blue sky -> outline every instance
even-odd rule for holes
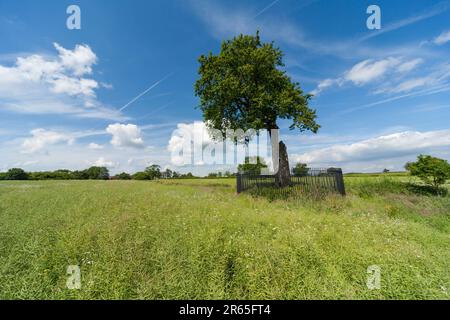
[[[203,174],[209,171],[234,169],[227,166],[176,167],[171,160],[172,132],[179,127],[194,129],[194,123],[201,127],[202,116],[193,89],[197,74],[199,56],[210,51],[218,52],[221,41],[242,33],[253,34],[259,29],[264,41],[274,41],[285,53],[286,72],[308,92],[316,93],[311,106],[317,110],[321,131],[316,135],[288,131],[288,122],[281,122],[283,139],[287,142],[291,163],[302,161],[314,166],[341,166],[347,171],[378,171],[386,168],[397,170],[420,153],[428,153],[450,160],[450,1],[281,0],[277,1],[138,1],[23,1],[1,0],[0,8],[0,171],[13,167],[22,167],[28,170],[81,169],[93,164],[108,166],[112,172],[141,170],[151,162],[180,171]],[[379,5],[382,13],[382,30],[368,30],[366,8],[372,4]],[[71,3],[81,7],[81,30],[68,30],[66,9]]]

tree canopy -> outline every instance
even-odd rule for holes
[[[262,169],[267,168],[267,165],[263,157],[246,157],[244,163],[245,164],[240,164],[238,167],[238,172],[241,173],[255,175],[260,175]]]
[[[440,185],[445,184],[446,180],[450,179],[450,164],[446,160],[433,157],[429,155],[419,155],[416,162],[410,162],[405,165],[406,170],[408,170],[411,175],[419,177],[422,181],[431,186],[438,189]]]
[[[9,170],[8,170],[4,176],[4,179],[7,180],[28,180],[29,178],[29,174],[22,169],[18,168],[13,168]]]
[[[209,128],[220,130],[224,136],[228,129],[258,130],[265,129],[278,129],[278,119],[286,119],[293,120],[290,129],[309,130],[315,133],[320,127],[316,122],[316,111],[309,108],[308,103],[312,95],[304,93],[300,87],[299,83],[292,82],[288,75],[280,68],[284,67],[282,51],[271,43],[262,43],[258,31],[256,35],[241,35],[231,40],[223,41],[220,52],[217,56],[210,52],[208,56],[202,55],[199,59],[200,66],[199,71],[200,77],[195,85],[195,94],[200,97],[200,108],[203,113],[205,122]]]

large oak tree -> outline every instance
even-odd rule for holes
[[[203,113],[205,122],[209,128],[220,130],[225,136],[228,129],[263,130],[278,129],[279,119],[287,119],[292,121],[289,129],[303,131],[308,130],[316,133],[320,127],[316,122],[316,112],[307,105],[312,95],[303,93],[299,83],[293,82],[283,69],[283,52],[272,43],[262,43],[258,31],[255,36],[251,35],[241,35],[222,43],[221,50],[217,56],[212,53],[200,56],[199,78],[195,85],[196,95],[200,97],[200,108]],[[283,142],[279,140],[278,133],[271,136],[273,150],[279,142],[279,168],[275,168],[280,185],[284,186],[288,183],[289,175],[289,166],[286,148]]]

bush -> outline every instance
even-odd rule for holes
[[[131,180],[131,175],[127,173],[123,172],[119,174],[118,174],[115,178],[119,180]]]
[[[159,165],[151,165],[145,169],[145,173],[146,173],[150,180],[158,179],[161,178],[162,174],[161,173],[161,169]]]
[[[87,173],[87,170],[82,170],[84,171],[74,171],[73,174],[73,178],[76,180],[85,180],[89,179],[89,177]]]
[[[28,180],[29,178],[29,174],[24,171],[23,169],[17,168],[13,168],[9,170],[8,171],[5,175],[5,180]]]
[[[135,180],[150,180],[150,177],[147,172],[138,172],[134,174],[133,173],[132,179]]]
[[[307,166],[307,164],[301,163],[297,163],[292,170],[293,175],[299,177],[308,175],[309,169]]]
[[[88,179],[95,180],[108,180],[109,178],[109,172],[107,168],[103,167],[99,167],[93,166],[86,170],[86,173],[88,177]]]
[[[445,160],[437,158],[427,155],[420,155],[416,162],[407,163],[405,167],[410,173],[411,175],[419,177],[424,183],[432,187],[437,190],[439,190],[440,186],[446,183],[446,180],[450,179],[450,164]]]
[[[257,156],[259,157],[246,157],[244,163],[245,164],[240,164],[238,167],[238,172],[244,174],[256,175],[260,175],[262,170],[268,167],[266,163],[265,162],[264,158]]]

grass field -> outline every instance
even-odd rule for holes
[[[431,196],[406,188],[405,177],[346,177],[348,197],[329,196],[319,201],[304,199],[270,202],[263,198],[256,199],[244,194],[236,196],[233,179],[207,180],[176,180],[156,182],[121,181],[66,181],[0,182],[0,298],[5,299],[421,299],[450,299],[450,197]],[[82,290],[68,290],[66,270],[68,265],[80,265],[82,275]],[[369,265],[378,265],[381,269],[381,290],[369,290],[366,285]]]

